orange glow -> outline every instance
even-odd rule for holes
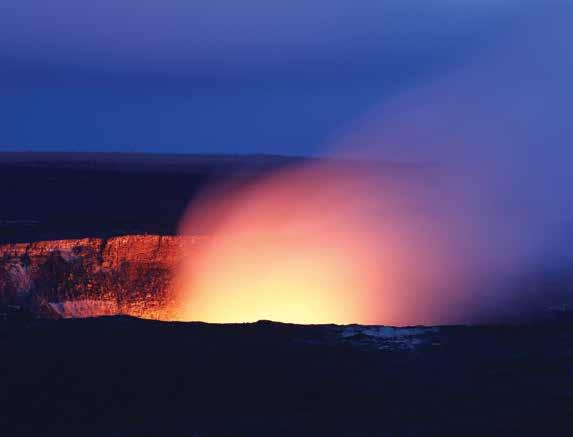
[[[297,323],[388,323],[401,324],[426,321],[422,315],[433,305],[431,296],[420,293],[418,285],[425,283],[438,284],[443,270],[436,267],[443,261],[438,251],[411,222],[407,215],[409,204],[400,189],[386,190],[381,202],[378,189],[381,182],[373,168],[345,168],[332,164],[322,164],[281,172],[244,189],[212,192],[188,212],[182,224],[182,234],[195,234],[199,228],[211,237],[199,248],[195,247],[184,259],[179,276],[179,319],[212,322],[250,322],[264,319]]]

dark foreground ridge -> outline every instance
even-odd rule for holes
[[[0,428],[2,435],[67,436],[194,436],[240,435],[251,436],[345,435],[402,436],[510,436],[570,435],[570,419],[573,412],[573,323],[555,323],[535,326],[403,328],[323,325],[306,326],[261,322],[255,324],[215,325],[200,323],[169,323],[120,317],[74,320],[26,320],[6,315],[0,323],[2,386],[0,393]]]

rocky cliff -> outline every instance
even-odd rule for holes
[[[181,258],[183,245],[199,245],[203,237],[191,237],[185,238],[164,236],[135,235],[105,239],[93,238],[0,245],[0,304],[18,306],[38,317],[78,317],[125,314],[144,318],[169,319],[173,309],[173,285],[175,272]]]

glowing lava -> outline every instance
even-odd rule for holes
[[[332,164],[322,164],[281,172],[240,190],[211,192],[202,202],[195,203],[182,224],[183,234],[194,234],[199,228],[210,236],[209,241],[186,255],[179,277],[180,319],[213,322],[247,322],[265,319],[297,323],[385,323],[404,324],[413,321],[430,321],[428,315],[436,305],[444,306],[445,293],[439,303],[421,284],[439,285],[453,278],[444,276],[444,258],[423,226],[410,220],[411,194],[387,189],[381,202],[379,187],[380,180],[372,169],[357,166],[351,169]]]

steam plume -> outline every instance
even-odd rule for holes
[[[256,185],[227,196],[212,195],[192,209],[183,223],[183,232],[191,231],[198,221],[212,223],[213,244],[202,253],[189,258],[193,265],[186,266],[185,317],[218,321],[240,321],[267,318],[296,322],[351,322],[400,324],[469,322],[509,316],[530,310],[533,300],[550,303],[554,296],[536,296],[524,292],[517,281],[525,272],[565,258],[572,220],[571,140],[573,131],[568,112],[573,99],[573,88],[567,82],[573,75],[572,55],[568,48],[570,8],[564,3],[553,1],[545,14],[523,14],[523,25],[511,30],[505,38],[448,75],[426,84],[372,110],[365,118],[351,125],[346,136],[336,138],[329,154],[367,158],[369,163],[316,162],[272,177]],[[428,164],[418,167],[415,178],[390,177],[376,161],[387,159]]]

